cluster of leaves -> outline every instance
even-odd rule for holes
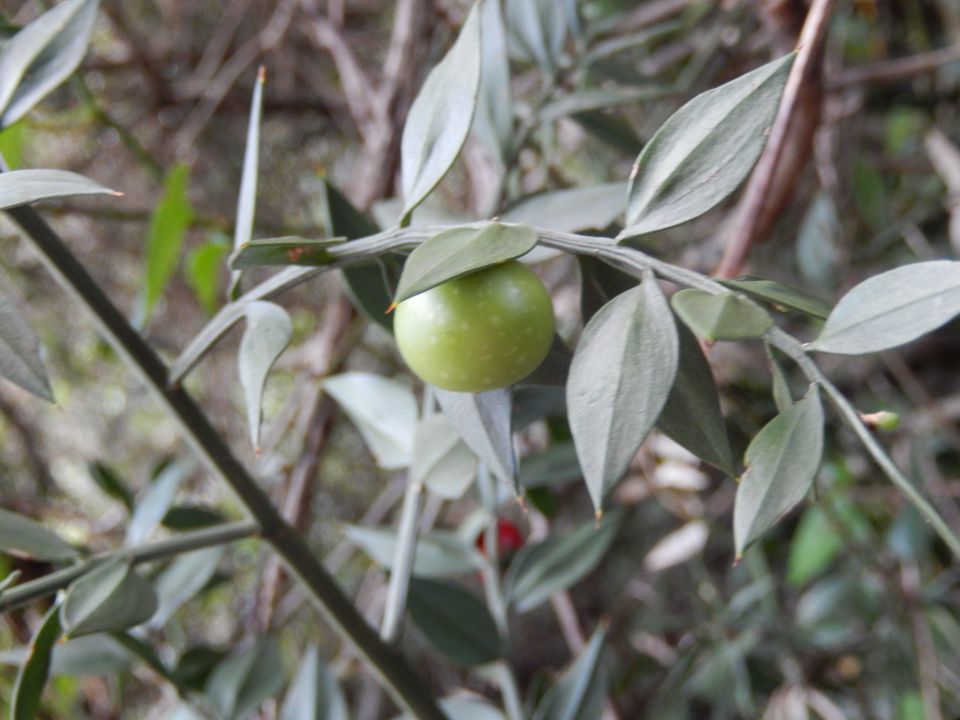
[[[706,575],[699,584],[712,618],[696,619],[707,635],[694,649],[656,645],[668,668],[649,704],[658,717],[683,717],[706,701],[718,716],[755,714],[748,662],[772,658],[788,679],[770,706],[836,708],[825,692],[804,685],[791,667],[804,642],[785,632],[765,651],[761,636],[778,615],[764,553],[746,551],[808,495],[825,457],[823,393],[893,481],[957,554],[960,541],[889,460],[836,387],[817,369],[810,352],[858,355],[895,348],[939,328],[960,314],[960,263],[941,259],[915,263],[876,275],[850,289],[833,308],[802,290],[758,277],[720,283],[642,253],[650,234],[688,223],[716,207],[741,185],[761,151],[794,57],[789,54],[690,100],[643,145],[627,188],[609,184],[544,193],[513,205],[497,220],[449,226],[422,226],[415,213],[452,167],[472,130],[489,145],[509,175],[523,128],[514,125],[508,52],[553,77],[567,61],[567,42],[587,43],[575,3],[506,2],[504,23],[497,1],[474,5],[450,50],[428,76],[408,115],[401,143],[401,202],[396,224],[381,232],[330,184],[325,197],[327,239],[288,237],[253,240],[263,75],[255,86],[231,262],[231,298],[172,364],[169,381],[179,383],[234,323],[246,321],[237,359],[251,444],[259,448],[264,385],[271,368],[294,336],[288,312],[266,299],[327,269],[338,268],[357,305],[389,330],[385,308],[455,277],[545,248],[579,256],[583,329],[572,352],[559,337],[545,365],[517,388],[470,395],[427,389],[422,416],[407,382],[354,371],[329,377],[322,386],[356,426],[382,470],[408,470],[408,498],[397,529],[347,526],[346,537],[392,576],[387,613],[405,611],[429,645],[479,679],[500,683],[508,717],[521,718],[512,665],[510,616],[531,613],[590,574],[645,510],[603,509],[655,428],[722,473],[739,476],[733,504],[733,554],[745,561],[719,590]],[[181,606],[212,583],[226,543],[254,532],[207,514],[178,525],[192,531],[155,544],[143,544],[162,521],[169,528],[184,464],[173,463],[134,501],[116,478],[102,480],[132,511],[124,549],[89,559],[48,529],[9,512],[0,514],[0,549],[19,557],[62,564],[64,594],[47,610],[26,652],[4,655],[20,667],[12,704],[14,718],[33,717],[50,671],[97,651],[128,664],[132,654],[175,685],[197,712],[220,717],[244,717],[285,687],[279,648],[272,636],[203,663],[203,671],[192,675],[187,654],[172,668],[154,651],[147,631],[160,631]],[[29,110],[21,95],[36,101],[73,71],[85,47],[96,2],[70,0],[23,29],[0,50],[0,82],[12,77],[6,108]],[[741,463],[735,461],[711,369],[697,340],[760,341],[769,362],[776,416],[750,435]],[[803,514],[787,561],[789,582],[800,587],[838,559],[842,547],[868,547],[871,531],[843,479],[823,487],[821,503]],[[526,707],[535,719],[600,717],[615,681],[602,622],[580,654],[547,690],[532,685]],[[500,566],[494,535],[502,501],[489,473],[549,517],[561,485],[583,478],[597,516],[529,543]],[[880,592],[840,575],[804,594],[796,608],[796,628],[818,652],[848,652],[850,612],[877,617]],[[282,717],[347,717],[346,701],[315,647],[310,647],[285,693]],[[74,194],[111,192],[77,175],[51,170],[21,170],[0,175],[0,209]],[[50,396],[34,337],[14,311],[3,317],[2,374],[39,395]],[[481,500],[455,529],[416,533],[418,494],[425,488],[442,501]],[[183,199],[187,170],[173,170],[149,236],[181,235],[192,211]],[[158,300],[180,250],[156,240],[147,247],[158,276],[145,288],[144,313]],[[441,703],[448,717],[502,718],[500,709],[474,695],[453,695]],[[707,545],[707,524],[699,519],[678,530],[691,545],[676,558],[647,562],[658,569],[693,558]],[[550,429],[554,442],[538,453],[517,460],[514,437],[534,422]],[[541,123],[563,115],[556,103],[608,107],[612,100],[583,91],[539,108]],[[242,294],[242,270],[263,265],[292,266]],[[941,636],[956,637],[960,624],[932,599],[927,615]],[[36,588],[12,575],[0,585],[0,602],[19,602]],[[801,316],[817,337],[804,347],[777,326]],[[678,630],[643,612],[636,618],[643,638]],[[807,380],[803,397],[795,396],[779,356],[785,356]],[[145,575],[134,566],[190,549],[161,570]],[[571,219],[553,211],[570,204],[592,212]],[[2,71],[11,46],[21,70]],[[687,287],[666,298],[661,279]],[[398,276],[390,263],[413,247]],[[479,571],[486,603],[470,581]],[[44,30],[53,17],[61,24],[56,35]],[[487,538],[485,554],[474,543],[481,532]],[[763,621],[746,622],[755,609]]]

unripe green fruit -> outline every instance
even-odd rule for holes
[[[395,310],[394,332],[402,356],[412,370],[427,383],[443,389],[462,392],[482,392],[511,385],[529,375],[545,358],[552,344],[555,324],[550,297],[540,280],[530,269],[515,261],[508,261],[446,282],[400,303]]]

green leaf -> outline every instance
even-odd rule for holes
[[[679,347],[677,374],[663,409],[656,422],[658,428],[672,439],[702,459],[729,474],[734,475],[732,455],[716,388],[710,367],[696,338],[685,325],[676,325]]]
[[[130,654],[114,638],[105,634],[86,636],[58,644],[54,647],[50,669],[50,676],[73,676],[114,675],[128,670],[131,664]],[[0,650],[0,664],[11,664],[22,665],[29,655],[29,648],[20,647],[7,650]],[[59,626],[59,611],[56,619]]]
[[[668,228],[698,217],[716,206],[736,189],[748,174],[759,157],[774,119],[795,54],[791,53],[710,91],[700,94],[682,107],[667,120],[640,153],[631,174],[625,227],[618,239],[626,239]]]
[[[0,295],[0,375],[42,399],[53,402],[53,397],[46,371],[40,356],[39,342],[32,328],[14,301],[4,295]]]
[[[14,586],[16,582],[20,579],[22,573],[18,570],[14,570],[0,580],[0,598],[5,591]]]
[[[791,541],[787,569],[787,582],[794,586],[801,587],[831,564],[843,548],[843,542],[821,507],[813,506],[804,511]]]
[[[506,21],[511,47],[521,58],[535,63],[546,76],[552,75],[560,59],[563,46],[570,24],[576,22],[575,7],[571,18],[569,4],[555,0],[506,0]]]
[[[191,250],[187,258],[186,267],[186,279],[204,311],[208,314],[215,313],[217,306],[217,297],[219,286],[220,269],[229,251],[229,247],[221,236],[207,241]]]
[[[116,192],[78,174],[60,170],[29,169],[16,170],[0,174],[0,209],[6,209],[34,202],[78,195],[105,194],[117,195]]]
[[[923,720],[927,717],[922,696],[917,690],[911,690],[900,694],[898,702],[897,720]]]
[[[190,167],[184,164],[179,164],[170,170],[164,182],[163,193],[152,214],[147,241],[143,315],[144,320],[149,317],[156,302],[162,295],[179,261],[184,237],[192,221],[193,213],[187,197]]]
[[[394,300],[394,305],[452,279],[516,258],[532,250],[537,244],[538,236],[535,230],[525,225],[508,225],[492,222],[478,227],[452,228],[430,238],[417,247],[406,260]]]
[[[39,102],[73,73],[85,54],[95,19],[98,5],[97,0],[67,0],[27,25],[0,48],[0,128],[8,127],[26,114]]]
[[[818,319],[826,319],[831,310],[830,304],[818,297],[798,288],[770,280],[748,276],[743,276],[735,280],[719,280],[720,283],[730,288],[744,293],[758,300],[768,303],[778,309],[786,308],[797,311]]]
[[[765,342],[765,350],[769,368],[771,373],[772,389],[772,393],[776,407],[779,412],[783,412],[790,408],[794,403],[794,398],[785,374],[780,364],[777,360],[770,345]]]
[[[523,198],[506,210],[501,218],[504,222],[525,224],[554,231],[572,233],[588,230],[603,230],[622,216],[625,206],[621,183],[608,183],[599,185],[544,192]]]
[[[750,443],[745,456],[746,471],[740,480],[734,504],[734,532],[737,557],[741,557],[745,549],[805,497],[811,486],[818,470],[822,455],[824,418],[817,385],[812,385],[806,396],[767,424]]]
[[[268,375],[274,363],[289,344],[293,333],[293,327],[289,315],[282,307],[265,301],[255,301],[246,306],[247,325],[240,346],[238,355],[239,377],[244,393],[249,435],[254,448],[259,448],[260,429],[262,414],[262,398]]]
[[[168,529],[181,531],[205,528],[225,522],[226,520],[222,514],[203,505],[195,504],[173,505],[166,513],[161,521],[163,526]]]
[[[38,716],[43,691],[49,676],[53,650],[62,633],[59,617],[60,605],[58,601],[47,611],[31,641],[27,656],[17,675],[13,690],[10,712],[10,720],[33,720]]]
[[[553,386],[562,389],[566,384],[573,355],[558,334],[554,333],[551,345],[546,356],[539,366],[518,384],[526,386]]]
[[[459,434],[447,417],[442,414],[434,414],[426,417],[418,425],[414,435],[412,463],[410,470],[410,482],[422,484],[439,497],[451,500],[458,499],[463,496],[472,483],[476,474],[478,462],[476,455],[462,441]]]
[[[818,338],[807,347],[811,350],[841,354],[864,354],[884,350],[904,344],[938,328],[960,313],[960,262],[939,260],[906,265],[870,278],[851,289],[837,304],[828,318]]]
[[[120,558],[105,562],[77,580],[68,589],[61,611],[61,621],[65,635],[72,638],[104,631],[121,630],[136,626],[150,619],[157,610],[157,596],[152,585],[133,570],[128,560]]]
[[[605,305],[619,295],[637,286],[639,281],[636,277],[629,275],[598,259],[585,255],[578,255],[577,260],[579,265],[581,281],[581,292],[580,299],[581,313],[585,324]]]
[[[277,238],[270,238],[251,241],[237,248],[230,256],[228,263],[235,270],[264,266],[324,267],[330,264],[334,259],[329,249],[331,245],[343,243],[343,238],[308,239],[295,236]]]
[[[500,1],[485,0],[481,3],[482,55],[480,85],[473,131],[489,151],[491,157],[501,166],[506,162],[511,148],[513,124],[513,102],[506,42],[506,35]]]
[[[88,472],[96,484],[108,495],[120,501],[131,512],[134,508],[134,498],[124,481],[114,469],[106,464],[98,461],[88,463]]]
[[[801,277],[808,283],[820,288],[831,288],[835,284],[841,260],[838,244],[842,237],[842,230],[836,207],[830,195],[822,190],[816,193],[808,208],[801,224],[796,243],[796,258]]]
[[[409,466],[412,458],[414,429],[417,421],[417,405],[411,389],[405,384],[369,373],[353,372],[333,376],[323,382],[324,389],[342,408],[357,427],[381,469],[397,469]]]
[[[131,519],[126,532],[125,545],[130,548],[142,544],[165,516],[182,481],[192,468],[191,463],[175,462],[166,466],[137,499]]]
[[[268,636],[259,638],[248,648],[232,655],[219,664],[209,677],[205,692],[216,711],[224,718],[242,718],[256,710],[264,701],[278,693],[283,686],[284,674],[277,639]]]
[[[311,645],[300,660],[296,676],[286,694],[280,716],[280,720],[349,720],[348,708],[341,689],[326,664],[321,658],[317,646]]]
[[[533,716],[533,720],[594,720],[602,716],[604,703],[606,699],[608,681],[603,662],[603,653],[606,634],[606,628],[600,628],[592,637],[577,659],[563,674],[558,681],[542,699]]]
[[[504,591],[518,612],[528,612],[549,599],[554,594],[570,587],[584,578],[598,565],[613,542],[623,517],[623,512],[619,508],[607,514],[599,525],[593,521],[582,524],[571,532],[560,535],[552,535],[541,542],[524,546],[513,559],[504,578]]]
[[[614,107],[632,105],[658,99],[674,93],[660,86],[609,86],[578,89],[545,104],[536,115],[539,123],[546,123],[572,115],[581,116],[589,112],[607,110]]]
[[[221,546],[192,551],[179,556],[157,577],[154,583],[158,600],[157,610],[150,620],[149,627],[156,629],[162,628],[173,614],[184,604],[204,589],[215,575],[225,549]]]
[[[17,170],[23,164],[23,154],[27,141],[27,122],[22,120],[0,130],[0,154],[6,162],[9,170]]]
[[[252,240],[255,214],[258,166],[259,162],[259,144],[262,104],[263,87],[266,75],[265,68],[261,66],[254,86],[247,132],[240,189],[239,193],[233,246],[236,251]],[[239,296],[240,282],[240,271],[233,271],[229,293],[232,300]]]
[[[675,379],[678,362],[678,342],[673,316],[656,280],[648,271],[641,285],[620,295],[606,305],[589,321],[580,338],[571,367],[567,389],[567,403],[570,426],[584,472],[584,477],[596,510],[601,512],[605,496],[621,478],[631,460],[661,413]]]
[[[519,476],[520,484],[526,488],[535,488],[568,483],[581,478],[582,474],[574,443],[555,443],[542,452],[524,457],[521,462]]]
[[[417,542],[413,573],[417,577],[442,577],[460,575],[479,569],[482,564],[482,558],[473,546],[467,543],[454,533],[439,530],[421,534]],[[382,568],[389,570],[392,566],[397,538],[396,532],[391,529],[376,529],[349,525],[344,529],[349,540],[362,549]]]
[[[379,256],[372,262],[349,266],[342,269],[341,273],[349,294],[355,305],[388,331],[392,332],[393,322],[392,314],[387,313],[402,266],[397,254],[385,254]],[[380,230],[372,219],[354,207],[350,202],[332,183],[324,179],[320,186],[320,211],[324,227],[330,235],[344,237],[351,240],[372,235]]]
[[[478,394],[452,392],[434,388],[435,396],[443,412],[457,430],[466,444],[498,479],[517,490],[516,463],[512,435],[511,400],[509,390],[495,390]]]
[[[409,111],[401,139],[401,181],[404,199],[401,226],[407,223],[413,210],[420,204],[440,181],[455,161],[468,135],[476,106],[481,74],[481,42],[480,11],[474,3],[455,43],[446,55],[430,73]]]
[[[19,515],[0,509],[0,552],[10,555],[41,561],[54,562],[75,559],[78,555],[78,551],[54,533],[43,526]]]
[[[439,703],[441,709],[447,717],[453,720],[505,720],[503,714],[486,700],[477,696],[457,694],[459,695],[442,699]],[[392,720],[415,720],[411,715],[401,715]]]
[[[725,340],[736,340],[761,336],[773,327],[773,320],[765,310],[751,300],[732,293],[713,294],[699,289],[689,288],[676,292],[671,299],[671,304],[674,310],[689,328],[700,337],[710,341]]]
[[[472,666],[486,664],[502,657],[503,651],[496,625],[485,604],[469,591],[457,584],[436,580],[413,579],[410,585],[408,605],[413,621],[434,647],[455,662],[463,665]]]

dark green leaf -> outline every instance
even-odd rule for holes
[[[732,455],[715,385],[710,367],[696,338],[685,325],[676,325],[679,344],[679,357],[676,377],[667,400],[657,421],[658,428],[675,441],[702,459],[729,474],[734,475]]]
[[[460,393],[434,389],[435,396],[443,412],[455,427],[466,444],[497,478],[516,489],[516,461],[513,444],[510,394],[508,390],[495,390],[480,394]]]
[[[205,692],[214,707],[222,717],[239,719],[256,710],[264,701],[279,692],[283,685],[284,677],[283,666],[277,641],[272,637],[261,637],[250,647],[230,656],[218,665],[208,679]]]
[[[512,393],[513,406],[512,413],[513,431],[519,432],[535,421],[544,418],[563,418],[567,415],[565,392],[564,386],[530,385],[518,385]]]
[[[774,119],[795,54],[789,54],[691,100],[670,117],[650,140],[638,157],[631,175],[625,228],[618,238],[627,239],[684,223],[709,211],[734,191],[748,174],[759,157]]]
[[[582,478],[582,473],[573,443],[556,443],[540,453],[524,457],[521,462],[519,476],[521,485],[527,488],[541,487],[567,483]]]
[[[326,664],[322,661],[317,646],[311,646],[300,660],[296,676],[287,692],[280,715],[280,720],[349,720],[348,708],[341,689]]]
[[[555,593],[573,586],[591,572],[603,558],[613,541],[623,517],[621,509],[615,509],[604,517],[599,526],[593,521],[581,525],[571,532],[561,535],[553,535],[539,543],[527,545],[518,552],[511,562],[504,580],[505,593],[518,612],[526,612],[545,602]]]
[[[97,461],[88,463],[88,472],[96,484],[108,495],[118,500],[125,505],[128,510],[132,511],[134,507],[134,499],[125,482],[113,468],[104,463]]]
[[[261,67],[254,86],[247,132],[240,189],[236,217],[233,247],[237,251],[252,240],[256,202],[257,179],[259,160],[259,145],[263,87],[266,75],[265,68]],[[239,295],[240,272],[235,270],[232,276],[229,294],[233,300]]]
[[[225,549],[219,546],[189,552],[178,557],[156,578],[155,585],[158,602],[157,610],[150,620],[150,628],[161,628],[174,613],[185,603],[206,587],[215,574]]]
[[[831,310],[830,304],[818,297],[809,293],[804,290],[770,280],[748,276],[744,276],[734,280],[719,280],[723,285],[751,296],[756,299],[772,305],[777,308],[785,308],[794,310],[819,319],[826,319]]]
[[[785,374],[780,364],[773,353],[773,349],[769,344],[765,343],[765,349],[769,368],[771,373],[772,389],[773,398],[778,412],[784,412],[794,404],[794,398]]]
[[[60,603],[55,603],[46,613],[30,643],[28,654],[19,671],[14,685],[10,713],[10,720],[35,720],[39,711],[43,691],[50,673],[52,652],[62,633],[59,617]]]
[[[178,505],[170,508],[161,521],[165,528],[182,531],[198,529],[212,526],[225,522],[225,517],[218,512],[202,505]]]
[[[453,533],[439,530],[423,534],[418,538],[413,573],[417,577],[441,577],[459,575],[477,570],[482,565],[482,559],[474,547]],[[367,528],[347,525],[345,530],[348,538],[355,544],[360,547],[379,565],[388,570],[392,567],[397,536],[395,530]]]
[[[411,615],[418,628],[437,649],[455,662],[468,666],[481,665],[494,661],[502,656],[502,649],[496,625],[485,604],[469,591],[457,584],[435,580],[413,579],[410,585],[408,604]]]
[[[478,461],[476,456],[462,441],[459,434],[444,414],[432,414],[423,419],[418,425],[414,437],[412,464],[410,470],[410,482],[422,484],[435,494],[446,499],[457,499],[463,496],[472,483],[476,474]]]
[[[521,199],[504,213],[501,218],[504,222],[525,224],[554,231],[572,233],[587,230],[602,230],[622,216],[625,206],[622,183],[609,183],[599,185],[544,192]]]
[[[234,270],[263,266],[292,265],[302,267],[323,267],[332,263],[333,257],[329,250],[330,245],[343,243],[344,238],[308,239],[292,236],[288,237],[263,239],[251,241],[237,248],[231,255],[228,262]]]
[[[823,444],[823,413],[817,386],[812,385],[806,396],[767,424],[750,443],[745,456],[746,471],[740,480],[734,506],[734,531],[737,557],[741,557],[745,549],[800,501],[810,489],[820,464]]]
[[[179,262],[184,238],[193,218],[193,212],[187,197],[190,167],[184,164],[177,164],[168,174],[165,180],[163,193],[152,214],[147,241],[144,293],[144,319],[149,316],[156,302],[162,295]]]
[[[556,683],[540,702],[533,716],[533,720],[595,720],[602,716],[604,703],[606,699],[608,681],[603,662],[603,654],[606,629],[601,627],[593,636],[578,658],[563,674]]]
[[[41,525],[19,515],[0,509],[0,552],[19,557],[52,562],[75,559],[78,554],[77,550],[54,533]]]
[[[404,203],[400,224],[407,224],[413,210],[419,205],[440,181],[455,161],[468,135],[477,102],[481,71],[481,40],[480,13],[478,7],[474,4],[453,46],[437,66],[431,71],[410,108],[403,131],[401,142],[401,174]]]
[[[551,346],[546,357],[534,371],[521,381],[521,385],[536,385],[564,387],[567,381],[572,360],[572,353],[556,333],[554,334]]]
[[[902,345],[938,328],[960,313],[960,262],[940,260],[907,265],[870,278],[856,286],[841,299],[830,314],[818,338],[811,344],[808,349],[841,354],[866,354]]]
[[[71,196],[97,194],[107,194],[116,195],[116,192],[78,174],[61,170],[29,169],[27,170],[16,170],[0,174],[0,209],[6,209],[39,201]]]
[[[188,256],[185,270],[187,281],[205,312],[211,314],[216,310],[219,285],[220,270],[229,251],[229,247],[224,237],[215,237],[192,249]]]
[[[39,342],[32,328],[13,300],[0,294],[0,375],[44,400],[53,401],[53,397],[46,371],[40,356]]]
[[[577,260],[579,265],[581,281],[581,291],[580,302],[582,317],[585,324],[605,305],[619,295],[637,286],[639,281],[636,277],[629,275],[618,270],[607,263],[586,255],[578,255]]]
[[[324,389],[347,413],[362,435],[379,466],[385,469],[397,469],[409,466],[412,458],[414,431],[418,413],[416,401],[410,388],[406,384],[369,373],[353,372],[333,376],[324,381]]]
[[[620,295],[602,308],[588,323],[581,336],[574,356],[567,388],[567,403],[570,426],[593,503],[598,512],[602,509],[605,496],[620,479],[664,407],[676,374],[678,362],[678,342],[673,316],[653,274],[647,273],[641,285]]]
[[[157,610],[157,596],[152,585],[137,574],[126,559],[119,558],[105,562],[77,580],[69,587],[61,611],[61,621],[65,635],[72,638],[104,631],[126,629],[140,624],[150,619]]]
[[[5,43],[0,51],[0,128],[9,126],[29,112],[33,107],[71,75],[80,63],[86,51],[98,7],[98,0],[67,0],[34,20]]]
[[[262,398],[268,375],[274,363],[290,342],[294,330],[288,313],[281,307],[265,301],[255,301],[246,306],[246,327],[240,346],[238,356],[239,378],[244,394],[249,434],[253,448],[259,448],[260,429],[262,414]]]
[[[709,341],[724,340],[735,340],[761,336],[773,327],[773,320],[765,310],[749,299],[730,293],[713,294],[699,289],[688,288],[675,293],[671,299],[672,307],[685,324],[699,336]]]
[[[521,256],[533,249],[539,239],[536,231],[526,225],[508,225],[492,222],[476,227],[452,228],[430,238],[417,247],[406,260],[394,300],[396,304],[447,281]]]

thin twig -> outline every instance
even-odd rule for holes
[[[950,62],[960,61],[960,43],[937,50],[846,69],[834,77],[828,79],[827,83],[830,90],[839,90],[871,83],[893,82],[935,69]]]
[[[716,273],[720,277],[728,278],[738,275],[749,250],[758,239],[759,221],[772,186],[789,137],[803,87],[811,78],[834,0],[814,0],[806,19],[798,44],[798,52],[787,81],[768,141],[754,171],[751,176],[733,229],[730,234],[721,263]]]

